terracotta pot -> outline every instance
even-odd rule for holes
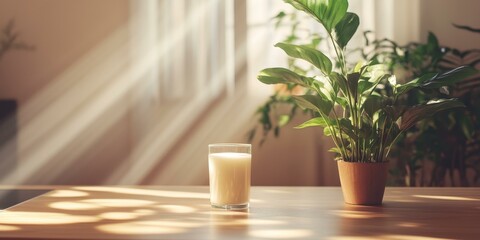
[[[383,198],[386,183],[388,166],[388,162],[376,163],[363,163],[353,162],[337,161],[341,185],[345,203],[359,205],[381,205]]]

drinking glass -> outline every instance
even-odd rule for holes
[[[210,199],[211,204],[213,207],[233,210],[240,209],[244,209],[249,207],[250,188],[251,176],[251,144],[231,143],[217,143],[208,145],[209,149],[208,161],[209,169]]]

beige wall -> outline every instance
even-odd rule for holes
[[[20,33],[20,39],[36,47],[34,51],[10,51],[0,61],[0,98],[13,98],[19,102],[19,122],[21,130],[29,128],[35,121],[58,122],[52,129],[43,129],[49,124],[37,124],[35,129],[29,129],[29,134],[18,139],[19,151],[18,158],[22,175],[38,160],[47,159],[50,164],[43,164],[25,179],[26,183],[71,184],[97,184],[111,171],[111,167],[127,156],[129,152],[129,131],[130,124],[127,112],[119,112],[119,105],[125,104],[121,101],[100,116],[105,117],[120,113],[115,121],[99,130],[100,121],[93,122],[73,138],[66,139],[58,138],[62,148],[56,151],[48,143],[64,131],[71,130],[64,126],[75,120],[73,108],[78,111],[87,105],[80,101],[74,101],[72,96],[61,96],[79,94],[85,96],[93,96],[98,88],[88,89],[82,77],[88,73],[89,68],[75,73],[70,70],[87,53],[103,41],[117,29],[128,22],[129,14],[129,2],[125,0],[87,0],[75,1],[53,0],[0,0],[0,22],[2,26],[10,19],[15,19],[15,30]],[[59,99],[73,100],[71,104],[67,102],[59,103]],[[65,75],[69,75],[69,82],[65,81]],[[49,94],[41,96],[41,92],[49,92]],[[30,133],[36,133],[37,139],[30,139],[35,135]],[[62,172],[54,171],[62,168]],[[82,153],[75,150],[83,149]],[[58,118],[65,115],[63,119]]]
[[[461,0],[457,1],[447,0],[404,0],[400,1],[394,0],[374,0],[375,6],[375,13],[369,14],[361,17],[373,17],[375,21],[374,27],[379,37],[386,37],[391,38],[401,44],[405,44],[412,41],[426,41],[427,36],[429,31],[433,32],[438,38],[441,44],[451,47],[455,47],[461,49],[470,49],[479,47],[480,35],[455,28],[452,24],[466,25],[475,28],[479,28],[480,16],[477,9],[480,9],[480,1],[476,0]]]
[[[128,18],[128,0],[105,0],[99,1],[91,0],[73,1],[51,0],[0,0],[0,24],[4,24],[11,19],[15,20],[15,28],[20,34],[20,39],[35,46],[36,50],[32,52],[22,51],[8,53],[0,63],[0,98],[16,98],[22,105],[40,89],[47,86],[51,80],[66,69],[80,57],[110,34],[118,27],[126,22]]]
[[[319,128],[295,129],[292,128],[307,120],[307,116],[298,115],[293,122],[283,128],[280,133],[280,137],[274,138],[272,132],[262,146],[256,140],[253,144],[252,171],[252,184],[256,185],[299,186],[303,185],[310,186],[320,185],[326,186],[339,185],[336,164],[334,160],[334,154],[327,152],[333,145],[331,138],[323,136],[323,131]]]
[[[480,34],[458,29],[451,24],[466,25],[475,28],[480,28],[480,1],[476,0],[460,0],[456,1],[448,0],[422,0],[418,1],[420,5],[420,23],[421,39],[425,40],[429,30],[430,31],[436,34],[441,44],[446,46],[458,48],[461,50],[480,48]]]

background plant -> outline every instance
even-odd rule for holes
[[[316,94],[315,92],[296,83],[288,83],[280,85],[276,85],[273,93],[264,104],[261,105],[256,112],[258,116],[258,121],[261,133],[260,146],[264,142],[271,132],[275,137],[279,136],[281,128],[290,123],[299,112],[312,116],[316,116],[314,112],[308,109],[299,109],[299,107],[295,102],[293,95]],[[295,11],[291,12],[280,11],[272,20],[277,30],[281,28],[287,28],[289,32],[282,42],[293,44],[302,44],[314,48],[318,48],[320,43],[324,42],[326,37],[319,33],[313,32],[308,28],[303,27],[301,23],[311,21],[307,16],[298,14]],[[287,67],[298,73],[304,75],[316,70],[312,65],[305,66],[300,63],[301,59],[287,57]],[[248,141],[252,142],[255,137],[259,134],[256,126],[249,131],[248,137]]]
[[[358,16],[354,13],[347,12],[348,1],[317,1],[287,0],[287,2],[297,9],[307,13],[322,25],[325,29],[335,54],[331,57],[314,47],[303,45],[297,45],[286,42],[275,44],[286,52],[290,57],[305,60],[316,68],[311,72],[316,76],[307,76],[296,69],[276,68],[269,68],[262,70],[258,76],[259,80],[267,84],[275,84],[298,85],[308,89],[307,94],[293,97],[296,104],[305,109],[309,109],[313,114],[313,118],[297,127],[300,128],[318,126],[323,127],[326,135],[331,136],[336,146],[332,151],[337,152],[342,160],[353,162],[385,162],[389,152],[397,137],[411,127],[418,121],[431,116],[440,111],[463,106],[460,102],[450,99],[438,99],[413,106],[403,105],[399,100],[403,95],[414,89],[436,89],[454,83],[464,77],[474,73],[473,69],[466,67],[461,67],[442,74],[434,73],[429,73],[406,83],[397,83],[395,76],[388,73],[388,69],[377,61],[372,61],[362,64],[357,64],[355,68],[348,69],[345,54],[347,44],[357,29],[359,22]]]
[[[455,185],[468,186],[480,181],[480,110],[479,106],[480,102],[480,75],[474,75],[448,88],[444,87],[437,91],[411,91],[401,100],[407,104],[417,104],[427,98],[452,96],[464,103],[465,108],[457,109],[447,112],[439,113],[437,118],[423,120],[407,131],[395,147],[393,152],[397,162],[397,167],[392,170],[395,181],[391,184],[411,186],[444,186],[447,173],[450,180],[449,185]],[[429,33],[427,43],[410,43],[402,47],[389,39],[369,41],[366,35],[366,45],[368,50],[363,49],[363,56],[367,59],[380,59],[387,64],[389,70],[406,79],[414,78],[431,71],[447,71],[462,65],[467,65],[478,69],[480,61],[480,50],[474,49],[462,51],[454,48],[442,47],[433,33]],[[472,183],[468,181],[467,172],[470,168],[474,172]],[[479,32],[469,27],[454,25],[460,28],[474,32]],[[428,162],[433,163],[433,167],[428,170],[426,166]],[[459,172],[458,177],[454,175],[455,171]]]
[[[10,19],[2,29],[0,33],[0,60],[1,60],[5,53],[11,50],[32,50],[35,48],[34,47],[19,40],[19,33],[15,31],[14,30],[14,21]]]

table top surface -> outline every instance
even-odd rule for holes
[[[253,187],[251,194],[251,208],[247,211],[229,211],[211,208],[209,204],[209,187],[199,186],[149,186],[121,186],[117,187],[97,186],[80,186],[76,187],[52,187],[54,190],[0,212],[0,239],[345,239],[480,239],[480,188],[387,188],[383,206],[359,206],[344,204],[340,187]]]

